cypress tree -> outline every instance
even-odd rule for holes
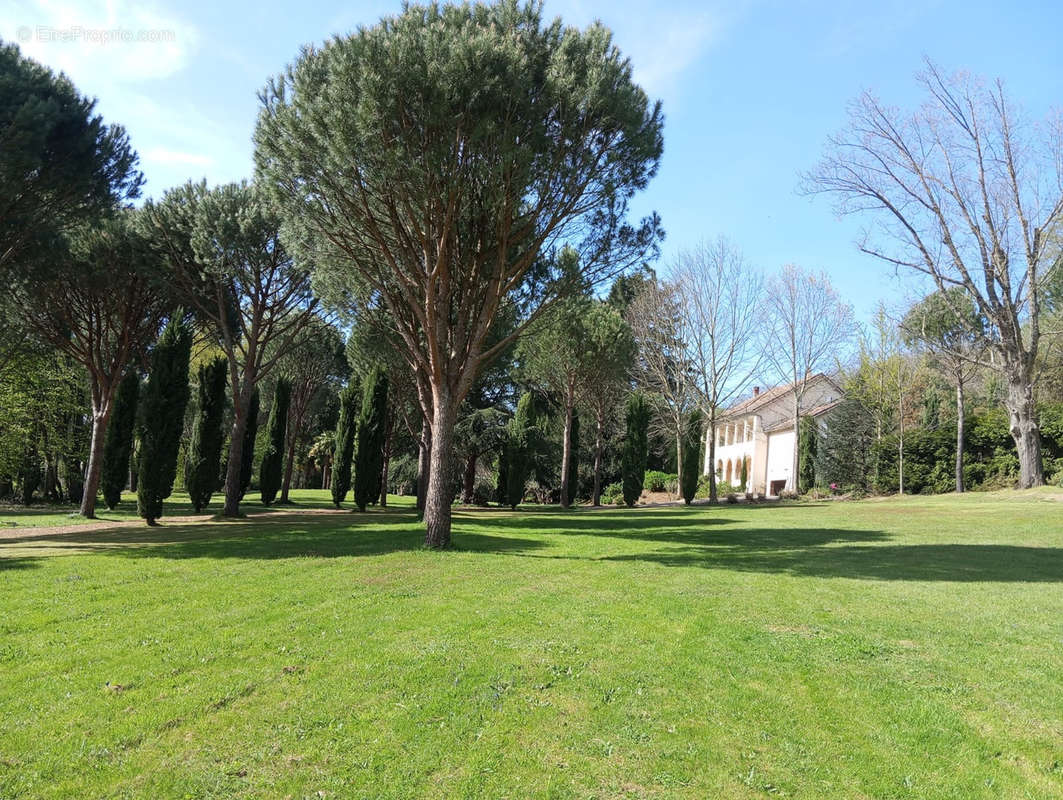
[[[247,418],[241,455],[240,488],[240,499],[242,500],[250,485],[253,474],[253,461],[258,429],[258,421],[260,410],[260,393],[257,386],[253,391],[248,403]]]
[[[228,363],[226,358],[218,357],[209,363],[200,366],[198,372],[198,407],[192,433],[192,439],[185,463],[185,484],[196,514],[209,504],[212,494],[219,487],[220,460],[223,441],[223,422],[225,407],[225,391],[228,378]]]
[[[685,504],[689,505],[693,500],[697,490],[700,472],[700,452],[702,432],[702,416],[700,411],[695,410],[687,417],[682,444],[682,456],[683,460],[681,493]]]
[[[267,426],[267,438],[260,469],[260,487],[262,502],[268,507],[276,497],[281,487],[287,423],[291,391],[291,384],[286,378],[279,378],[276,383],[275,391]]]
[[[523,500],[527,481],[532,469],[533,452],[531,447],[532,431],[536,423],[533,394],[526,392],[520,397],[514,416],[508,423],[505,460],[506,464],[506,502],[513,510]]]
[[[332,497],[336,508],[340,508],[340,503],[344,500],[350,487],[353,454],[360,406],[359,387],[354,380],[340,393],[340,411],[337,426],[332,468],[333,470],[331,486]]]
[[[627,403],[626,412],[626,431],[622,449],[622,476],[624,501],[630,508],[635,505],[643,490],[648,452],[648,434],[649,410],[643,394],[635,392],[631,395]]]
[[[175,477],[185,409],[189,395],[188,374],[192,340],[191,332],[177,313],[173,316],[161,335],[152,355],[151,368],[141,402],[140,425],[141,452],[138,485],[138,512],[152,526],[163,513],[163,500],[171,494]]]
[[[742,462],[740,476],[740,491],[747,491],[748,485],[748,458],[744,457]]]
[[[386,372],[379,365],[372,368],[365,387],[357,432],[358,443],[354,476],[354,500],[359,510],[364,512],[367,504],[379,497],[387,408],[388,382]]]
[[[496,500],[500,506],[508,504],[508,488],[507,443],[504,441],[498,452],[498,472],[496,486]]]
[[[137,405],[140,387],[140,378],[136,370],[130,367],[123,378],[116,393],[114,410],[107,430],[100,483],[102,492],[107,508],[112,510],[120,503],[121,493],[129,478],[129,463],[135,429]]]
[[[580,443],[579,438],[579,416],[575,412],[573,415],[570,436],[570,463],[567,490],[567,500],[571,504],[576,502],[579,480],[579,460],[578,456]]]
[[[810,417],[803,417],[800,421],[799,455],[800,465],[798,479],[798,491],[802,493],[809,491],[815,484],[815,464],[817,448],[817,430],[815,420]]]

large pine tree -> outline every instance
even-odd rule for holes
[[[263,505],[270,505],[276,497],[281,487],[288,414],[291,392],[291,384],[286,378],[279,378],[276,383],[273,401],[268,419],[266,443],[260,468],[260,488]]]
[[[350,489],[352,463],[357,425],[361,405],[358,383],[353,381],[341,392],[339,419],[337,425],[333,459],[331,488],[333,503],[338,509]]]
[[[212,494],[218,489],[219,481],[221,448],[223,443],[223,423],[226,397],[225,392],[228,376],[228,363],[224,357],[217,357],[209,363],[200,366],[198,372],[198,407],[192,433],[192,438],[185,464],[185,484],[196,514],[209,504]]]
[[[182,320],[180,314],[175,314],[164,330],[152,354],[151,368],[141,403],[140,424],[141,453],[138,486],[138,511],[150,526],[163,514],[163,500],[171,494],[176,474],[177,461],[185,409],[189,395],[188,371],[192,340],[191,330]]]
[[[376,366],[369,374],[364,392],[357,433],[358,443],[354,474],[354,501],[360,511],[365,511],[367,504],[376,500],[379,496],[387,411],[388,391],[388,376],[382,367]]]
[[[112,510],[120,503],[121,493],[129,478],[129,461],[133,443],[140,386],[140,377],[136,369],[129,367],[119,386],[115,400],[115,405],[106,436],[100,484],[103,496],[108,509]]]

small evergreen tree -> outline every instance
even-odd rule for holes
[[[508,468],[507,459],[508,441],[503,441],[502,445],[499,449],[498,454],[498,471],[496,487],[496,500],[500,506],[508,504]]]
[[[567,498],[570,503],[576,502],[579,484],[579,458],[578,458],[580,443],[580,427],[578,414],[574,413],[572,419],[572,423],[570,437],[570,446],[571,450],[567,492]]]
[[[336,432],[335,446],[333,459],[331,488],[333,503],[338,508],[350,490],[352,463],[360,404],[359,386],[353,379],[340,394],[340,409]]]
[[[250,486],[253,473],[253,465],[260,410],[260,393],[257,386],[253,391],[248,403],[247,420],[244,432],[244,439],[241,454],[240,489],[239,497],[242,500]]]
[[[140,434],[141,448],[138,487],[138,512],[152,526],[163,513],[163,500],[171,494],[176,475],[178,454],[189,390],[188,374],[192,340],[191,330],[184,324],[181,313],[173,316],[161,335],[152,355],[151,368],[140,406]]]
[[[699,410],[694,410],[689,415],[685,425],[682,452],[683,462],[681,491],[685,504],[690,505],[696,493],[700,474],[700,452],[702,432],[702,416]]]
[[[523,499],[528,478],[533,468],[533,456],[531,442],[536,421],[533,395],[526,391],[520,398],[514,415],[507,427],[505,462],[506,462],[506,502],[514,510]]]
[[[815,484],[815,464],[816,460],[818,432],[815,420],[810,417],[803,417],[800,422],[799,459],[800,467],[798,484],[799,492],[803,493],[812,489]]]
[[[198,405],[192,432],[192,437],[185,463],[185,485],[196,513],[200,513],[209,503],[212,495],[219,485],[220,458],[223,441],[223,422],[225,407],[225,392],[228,379],[228,363],[224,357],[219,357],[198,368]]]
[[[123,378],[116,393],[115,405],[107,432],[101,476],[101,488],[107,508],[112,510],[120,503],[121,493],[129,478],[129,463],[135,428],[137,406],[140,388],[140,377],[136,370],[130,367]]]
[[[385,370],[378,365],[373,368],[368,377],[363,397],[357,432],[358,443],[354,476],[354,501],[360,511],[365,511],[367,504],[379,497],[388,399],[388,380]]]
[[[622,477],[624,501],[629,507],[633,507],[642,493],[648,454],[648,437],[649,409],[643,394],[636,392],[631,395],[627,403],[626,412],[626,431],[622,449]]]
[[[740,474],[740,490],[744,492],[747,491],[748,485],[748,457],[743,457]],[[813,465],[812,469],[814,469]]]
[[[279,378],[276,383],[273,401],[268,419],[266,444],[260,468],[260,488],[262,503],[268,507],[276,497],[281,487],[288,414],[291,392],[291,384],[286,378]]]

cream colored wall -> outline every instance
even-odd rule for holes
[[[792,430],[776,431],[768,435],[767,460],[767,486],[769,490],[773,481],[786,480],[786,488],[792,489],[792,478],[795,437]]]

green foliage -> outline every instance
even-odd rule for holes
[[[739,487],[742,492],[747,491],[748,487],[748,468],[749,462],[748,458],[743,458],[741,465],[740,476],[740,483]]]
[[[383,453],[388,403],[388,377],[383,367],[377,365],[370,372],[366,380],[357,431],[358,444],[354,474],[354,501],[360,511],[365,511],[367,505],[376,502],[380,495],[383,460]]]
[[[799,423],[799,471],[798,490],[800,494],[810,491],[816,484],[816,474],[815,467],[817,454],[819,434],[816,419],[809,417],[802,417]],[[743,460],[742,469],[742,489],[744,492],[747,476],[747,467]]]
[[[192,437],[185,463],[185,486],[196,513],[200,513],[209,503],[212,495],[219,487],[221,452],[223,444],[223,423],[226,404],[226,388],[229,377],[227,358],[218,357],[198,367],[198,402],[192,432]]]
[[[115,405],[108,425],[101,471],[100,488],[107,508],[112,510],[120,503],[121,493],[129,478],[129,463],[132,447],[137,416],[137,407],[140,389],[140,377],[136,369],[129,367],[120,383],[114,401]]]
[[[288,415],[291,393],[291,383],[284,377],[277,379],[267,425],[266,444],[260,468],[260,488],[262,503],[268,506],[274,501],[281,486]]]
[[[608,485],[603,489],[601,499],[604,505],[618,505],[624,502],[623,491],[623,483],[617,482]]]
[[[147,383],[140,402],[139,435],[141,446],[138,486],[138,513],[151,524],[163,515],[163,501],[172,491],[176,472],[178,452],[189,391],[188,375],[192,341],[191,329],[182,321],[180,314],[175,314],[168,323],[154,349]]]
[[[258,386],[253,390],[248,403],[247,416],[241,453],[241,464],[239,488],[239,496],[241,500],[250,487],[253,475],[253,467],[258,431],[260,411],[260,392]]]
[[[91,222],[137,196],[144,177],[136,169],[137,157],[122,126],[106,125],[95,111],[96,101],[82,96],[64,74],[55,75],[51,70],[21,55],[17,46],[0,42],[0,205],[0,270],[12,266],[36,270],[50,268],[62,246],[60,235],[80,223]]]
[[[505,485],[506,491],[506,503],[514,510],[523,499],[529,477],[532,471],[536,440],[536,429],[539,419],[535,406],[535,400],[531,392],[526,392],[520,397],[515,413],[508,426],[507,433],[505,461],[506,475]]]
[[[579,489],[579,463],[580,441],[580,419],[578,413],[573,413],[570,437],[570,463],[568,477],[567,496],[570,503],[576,502]]]
[[[352,379],[348,385],[340,394],[340,412],[336,430],[332,469],[331,491],[334,504],[338,509],[350,489],[352,467],[358,420],[361,408],[361,395],[359,383]]]
[[[678,475],[675,473],[668,473],[658,470],[647,470],[644,475],[643,485],[646,490],[652,492],[665,492],[674,493],[678,486]]]
[[[635,505],[642,492],[648,449],[649,408],[643,395],[637,392],[631,395],[626,406],[626,428],[622,451],[622,477],[624,502],[630,507]]]
[[[870,491],[874,480],[875,462],[871,450],[876,438],[875,420],[869,410],[856,395],[845,394],[839,404],[830,412],[823,435],[818,438],[817,445],[815,471],[824,485],[834,484],[840,488]]]
[[[688,415],[685,425],[682,443],[683,477],[681,492],[685,504],[689,505],[695,497],[701,472],[701,448],[703,439],[702,422],[702,415],[700,411],[694,410]]]

